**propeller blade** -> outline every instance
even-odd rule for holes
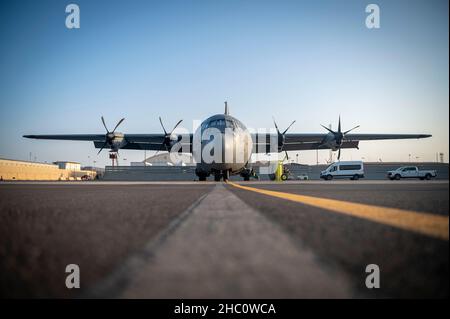
[[[97,155],[99,155],[104,148],[107,144],[106,140],[103,145],[99,151]]]
[[[105,123],[104,117],[102,116],[101,115],[101,119],[104,126],[107,132],[108,134],[109,132],[109,131]]]
[[[286,158],[288,161],[289,157],[288,154],[286,150],[284,150],[284,136],[286,133],[290,128],[296,121],[295,119],[293,122],[282,132],[284,133],[280,133],[279,129],[277,125],[274,117],[272,117],[273,119],[274,124],[277,131],[278,136],[279,140],[281,135],[281,146],[280,150],[282,153],[283,149],[285,152]]]
[[[338,131],[340,134],[341,130],[341,119],[339,114],[338,128]]]
[[[350,132],[354,130],[355,129],[360,127],[360,125],[358,125],[352,128],[353,129],[348,130],[343,133],[345,135]]]
[[[276,129],[278,134],[281,134],[277,125],[274,117],[272,117],[273,119],[274,125]]]
[[[329,128],[323,125],[321,125],[321,126],[331,133],[334,134],[335,134],[335,132]]]
[[[340,160],[341,153],[341,149],[339,146],[338,153],[338,160]]]
[[[171,135],[178,126],[183,120],[180,120],[174,127],[171,132],[170,135]]]
[[[287,132],[292,125],[297,121],[295,119],[285,130],[282,134],[283,135]]]
[[[167,132],[162,122],[161,116],[160,118],[159,116],[159,120],[165,134],[166,136],[167,134]]]
[[[113,134],[118,127],[125,119],[126,118],[122,118],[117,124],[113,130],[112,132]]]

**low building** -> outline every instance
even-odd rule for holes
[[[92,170],[81,170],[79,163],[69,162],[64,163],[79,164],[77,165],[67,165],[62,167],[67,167],[70,169],[63,168],[56,164],[41,163],[7,159],[0,159],[0,180],[68,180],[81,180],[83,176],[89,176],[89,178],[94,179],[97,173]]]
[[[61,169],[77,171],[80,171],[81,169],[81,164],[77,162],[65,161],[57,161],[55,162],[52,163],[56,165]]]

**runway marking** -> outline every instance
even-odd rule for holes
[[[363,204],[345,201],[309,196],[262,189],[240,185],[229,181],[228,184],[234,187],[270,196],[301,203],[311,206],[321,208],[330,211],[364,219],[414,232],[449,241],[449,217],[406,210],[373,205]]]
[[[292,238],[282,227],[268,219],[246,203],[222,184],[218,183],[208,194],[176,228],[157,245],[149,245],[123,273],[127,282],[118,289],[105,290],[118,292],[116,298],[239,298],[349,298],[355,296],[348,276],[341,268],[326,267],[312,251]],[[118,282],[122,282],[123,278],[118,278]]]

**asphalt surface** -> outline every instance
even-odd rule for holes
[[[216,183],[182,182],[24,183],[0,183],[0,296],[5,297],[56,297],[177,298],[379,298],[409,298],[448,297],[448,239],[424,234],[411,229],[389,225],[388,221],[375,221],[348,215],[328,209],[239,188],[230,184]],[[393,208],[423,216],[445,221],[448,234],[449,182],[424,181],[376,182],[367,181],[321,182],[308,181],[279,183],[238,183],[252,188],[362,204],[389,209]],[[72,263],[79,264],[81,271],[81,288],[69,290],[65,286],[65,266]],[[378,264],[381,275],[381,288],[367,290],[365,267],[369,264]]]
[[[34,184],[12,184],[0,185],[0,295],[4,297],[76,297],[84,294],[87,289],[109,274],[129,256],[140,251],[144,245],[162,231],[197,199],[211,189],[211,185],[148,185],[88,185],[68,183],[36,183]],[[68,290],[65,285],[65,266],[74,263],[79,265],[82,279],[80,290]]]

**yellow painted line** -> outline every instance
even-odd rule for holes
[[[228,184],[238,188],[266,195],[296,202],[351,216],[360,218],[387,225],[418,233],[445,240],[449,240],[449,217],[440,215],[423,213],[419,212],[379,206],[356,203],[339,200],[329,199],[268,190],[240,185],[229,181]]]

